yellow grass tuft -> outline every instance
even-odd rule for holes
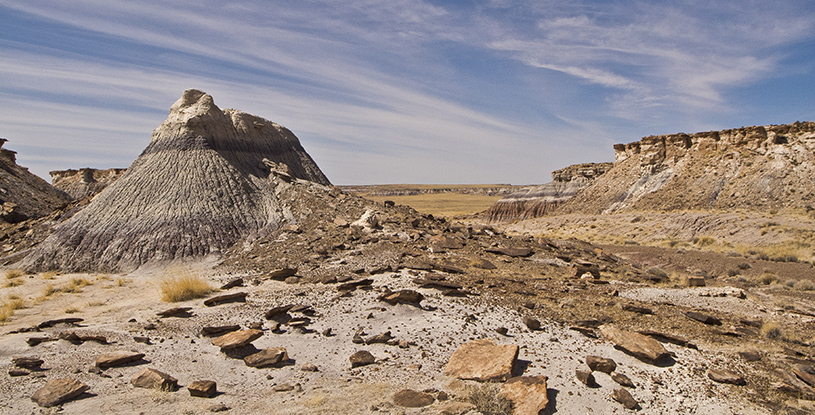
[[[176,269],[168,271],[166,276],[159,282],[159,288],[161,292],[161,299],[165,302],[178,302],[203,297],[214,291],[214,289],[209,282],[199,276],[194,275],[188,270],[181,270]]]
[[[68,284],[59,290],[66,293],[81,293],[85,286],[93,285],[93,282],[89,281],[86,277],[76,277],[71,280]]]
[[[42,274],[42,278],[46,280],[51,280],[55,279],[56,276],[60,275],[60,273],[55,271],[47,271]]]
[[[24,308],[24,304],[22,299],[14,295],[9,295],[5,300],[0,303],[0,323],[4,323],[10,319],[14,314],[16,310]]]
[[[7,271],[6,270],[5,278],[9,280],[15,279],[23,276],[24,274],[22,270],[18,269],[12,269]]]

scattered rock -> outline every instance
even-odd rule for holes
[[[471,261],[470,266],[481,269],[488,270],[492,270],[497,269],[497,267],[489,261],[488,261],[484,259],[475,259]]]
[[[295,386],[292,385],[287,383],[283,383],[285,384],[275,385],[272,389],[273,391],[278,392],[286,392],[291,391],[295,389]]]
[[[214,397],[217,393],[217,386],[215,381],[208,380],[192,381],[188,386],[190,396],[209,398]]]
[[[367,345],[378,343],[386,343],[392,339],[393,338],[390,331],[386,331],[386,332],[371,337],[366,340],[365,339],[365,344],[369,344]]]
[[[609,374],[615,370],[617,366],[616,362],[609,358],[605,358],[597,356],[586,356],[586,363],[592,371],[597,371]]]
[[[687,279],[687,286],[690,287],[703,287],[706,285],[705,278],[701,276],[688,276]]]
[[[716,382],[723,383],[738,385],[745,385],[746,383],[743,377],[732,371],[724,369],[714,369],[712,368],[707,371],[707,376],[712,380]]]
[[[104,353],[98,356],[95,364],[97,368],[104,369],[111,367],[116,367],[126,365],[126,364],[141,360],[146,354],[130,351],[113,351],[115,352]]]
[[[274,366],[279,365],[289,359],[285,348],[281,347],[274,348],[267,348],[243,358],[244,361],[247,366],[259,368]]]
[[[200,332],[202,336],[210,337],[223,335],[223,334],[240,330],[240,325],[225,325],[223,326],[203,326]]]
[[[500,389],[500,393],[508,398],[514,405],[514,415],[537,415],[545,408],[548,403],[546,376],[519,376],[508,379]]]
[[[737,353],[741,358],[748,362],[753,362],[761,360],[761,354],[757,351],[752,350],[749,350],[745,351],[741,351]]]
[[[48,320],[47,321],[40,323],[37,327],[40,329],[53,327],[60,324],[75,326],[80,322],[85,321],[81,318],[64,318],[60,319]]]
[[[22,368],[32,370],[41,370],[41,366],[44,362],[43,360],[36,357],[12,357],[11,361],[13,365]]]
[[[417,305],[425,298],[422,294],[412,290],[405,289],[394,292],[388,291],[381,295],[378,299],[386,302],[393,305],[398,304],[408,304]]]
[[[319,371],[318,367],[315,365],[311,363],[304,363],[300,368],[301,371],[310,372],[315,372]]]
[[[278,269],[271,272],[268,275],[269,278],[274,280],[283,281],[287,278],[296,274],[298,270],[297,268],[281,268],[283,269]]]
[[[10,377],[15,377],[26,376],[32,373],[27,370],[18,368],[12,368],[8,370],[8,373]]]
[[[288,311],[295,306],[291,304],[289,305],[275,307],[271,309],[265,313],[265,318],[268,320],[274,319],[276,317],[288,313]]]
[[[531,256],[534,252],[531,248],[525,247],[493,247],[491,248],[486,248],[485,251],[488,252],[507,256],[514,257],[526,257]]]
[[[213,345],[220,348],[222,351],[242,347],[261,337],[264,333],[260,330],[254,329],[249,329],[245,330],[241,330],[228,333],[212,340]]]
[[[224,284],[219,288],[222,290],[227,290],[236,287],[245,285],[244,284],[244,282],[243,278],[239,277],[235,278]]]
[[[722,321],[715,317],[694,311],[690,311],[685,314],[688,318],[710,325],[722,325]]]
[[[541,326],[541,325],[540,321],[532,317],[526,316],[525,315],[522,319],[523,324],[525,324],[529,329],[533,331],[540,330]]]
[[[444,370],[444,375],[464,379],[482,381],[505,381],[511,377],[515,367],[519,350],[518,345],[496,345],[494,339],[480,339],[463,344],[452,354]]]
[[[607,324],[599,327],[600,331],[606,339],[639,359],[649,363],[655,363],[670,356],[670,353],[657,340],[638,333],[622,330],[612,325]]]
[[[611,379],[622,386],[634,388],[635,387],[634,383],[625,375],[615,372],[611,374]]]
[[[432,404],[435,400],[433,396],[429,394],[409,389],[404,389],[395,393],[393,397],[393,403],[398,406],[413,408],[424,407]]]
[[[214,297],[208,299],[204,301],[204,305],[210,307],[216,306],[221,304],[237,302],[246,302],[246,298],[248,294],[245,292],[236,292],[238,293],[227,294]]]
[[[653,310],[649,308],[637,306],[629,304],[624,304],[620,307],[624,310],[641,314],[653,314]]]
[[[622,389],[615,389],[612,393],[611,397],[616,401],[622,404],[625,408],[630,410],[637,409],[639,405],[637,401],[633,397],[627,390],[620,388]]]
[[[39,405],[43,407],[52,407],[77,397],[89,389],[88,385],[73,379],[54,379],[49,381],[41,388],[34,393],[31,399]]]
[[[793,374],[810,386],[815,388],[815,375],[812,370],[805,370],[807,369],[811,369],[811,367],[806,367],[801,366],[797,367],[792,367]]]
[[[597,385],[594,377],[591,371],[587,370],[577,369],[575,372],[575,376],[577,380],[589,387],[596,387]]]
[[[177,389],[177,379],[163,372],[150,368],[145,368],[135,376],[132,378],[131,383],[136,387],[151,389],[158,389],[167,391],[171,391]]]
[[[43,336],[37,336],[35,337],[29,337],[25,339],[26,343],[30,346],[33,347],[40,344],[40,343],[52,341],[56,341],[57,339],[49,337]]]
[[[681,337],[667,334],[651,330],[641,330],[637,333],[651,337],[659,341],[664,342],[670,343],[693,349],[697,349],[696,345]]]
[[[176,308],[171,308],[167,310],[157,313],[157,315],[163,318],[172,317],[191,317],[193,313],[189,313],[192,307],[174,307]]]
[[[375,363],[375,358],[370,352],[362,350],[363,351],[358,351],[349,357],[350,362],[352,368],[368,365]]]
[[[211,406],[207,408],[210,412],[222,412],[230,410],[231,408],[221,403],[219,403]]]

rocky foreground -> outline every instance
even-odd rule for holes
[[[500,403],[513,402],[515,413],[677,413],[720,414],[804,413],[812,409],[812,344],[806,339],[783,334],[812,332],[813,318],[799,305],[794,313],[777,307],[758,289],[728,287],[716,276],[686,278],[682,283],[582,242],[525,237],[512,239],[491,228],[466,227],[420,214],[407,207],[376,204],[312,182],[297,179],[278,187],[277,197],[291,204],[294,220],[277,231],[234,246],[219,263],[188,265],[222,289],[206,298],[170,304],[159,301],[158,282],[171,270],[143,268],[130,275],[30,275],[13,289],[29,306],[14,313],[0,337],[0,357],[5,364],[0,384],[0,412],[33,413],[58,406],[62,413],[380,413],[500,413]],[[37,300],[44,287],[70,286],[75,279],[86,279],[84,288]],[[764,331],[772,323],[780,326],[778,336]]]

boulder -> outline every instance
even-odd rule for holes
[[[192,381],[188,386],[190,396],[209,398],[214,397],[217,393],[217,386],[215,381],[208,380]]]
[[[609,374],[615,370],[617,366],[615,361],[609,358],[605,358],[597,356],[586,356],[586,363],[592,371],[597,371]]]
[[[260,330],[254,329],[248,329],[246,330],[241,330],[228,333],[212,340],[212,344],[217,347],[221,348],[222,351],[242,347],[261,337],[264,333]]]
[[[259,368],[274,366],[281,364],[289,359],[285,348],[281,347],[274,348],[267,348],[243,358],[244,361],[247,366]]]
[[[431,395],[426,393],[408,389],[404,389],[395,393],[393,397],[393,403],[398,406],[413,408],[424,407],[433,403],[436,399]]]
[[[541,325],[540,321],[532,317],[528,316],[524,316],[522,319],[523,324],[525,324],[529,329],[533,331],[540,330],[541,326]]]
[[[41,370],[41,366],[44,362],[43,360],[36,357],[12,357],[11,361],[14,366],[31,370]]]
[[[504,381],[512,377],[515,367],[519,350],[518,345],[496,345],[494,339],[480,339],[463,344],[452,354],[444,370],[445,375],[467,380],[488,381]]]
[[[115,352],[104,353],[98,356],[95,365],[101,369],[126,365],[126,364],[140,360],[145,356],[145,354],[131,351],[113,351]]]
[[[136,387],[151,389],[157,389],[169,391],[175,390],[177,387],[177,379],[163,372],[150,368],[145,368],[135,376],[132,378],[131,383]]]
[[[648,363],[655,363],[670,356],[670,354],[661,343],[654,339],[641,334],[620,329],[612,325],[607,324],[599,327],[600,331],[605,338],[630,354]]]
[[[296,268],[290,268],[286,267],[286,268],[277,269],[269,273],[268,276],[271,279],[279,281],[283,281],[287,278],[293,276],[297,273],[298,269]]]
[[[577,369],[575,372],[575,376],[578,381],[589,387],[596,387],[597,385],[596,381],[592,373],[592,371],[588,370]]]
[[[546,376],[517,376],[509,379],[500,389],[500,393],[513,402],[514,410],[513,415],[538,415],[545,408],[548,403]]]
[[[89,389],[88,385],[73,379],[54,379],[48,381],[45,385],[34,393],[31,398],[34,402],[43,407],[52,407],[64,402],[72,399],[80,395]]]
[[[375,358],[369,351],[361,350],[363,351],[358,351],[353,354],[349,358],[352,368],[368,365],[375,363]]]
[[[424,298],[422,294],[417,292],[413,290],[409,290],[405,289],[394,292],[386,292],[379,297],[379,300],[384,301],[388,303],[393,305],[398,304],[407,304],[418,305]]]

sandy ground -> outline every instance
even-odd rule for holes
[[[232,288],[229,292],[248,291],[248,302],[205,307],[202,299],[172,304],[161,303],[156,283],[163,275],[161,270],[144,270],[132,275],[62,275],[46,281],[40,276],[28,277],[24,285],[10,288],[31,304],[46,284],[60,285],[80,276],[94,282],[79,293],[58,295],[18,312],[3,328],[0,337],[0,362],[4,370],[0,377],[0,414],[36,414],[56,411],[40,408],[28,398],[49,379],[68,377],[85,382],[91,389],[80,398],[62,405],[60,413],[183,414],[209,413],[211,405],[222,404],[232,409],[228,413],[436,413],[443,402],[419,409],[395,407],[391,402],[392,393],[403,388],[445,390],[454,399],[465,399],[461,385],[442,375],[444,365],[457,346],[475,338],[496,338],[498,343],[520,345],[519,366],[525,375],[547,375],[550,404],[543,413],[574,414],[620,414],[630,412],[609,397],[617,385],[605,374],[594,372],[600,387],[589,388],[574,379],[575,369],[585,369],[584,358],[591,354],[615,359],[619,372],[630,377],[637,386],[629,391],[642,404],[641,414],[755,414],[767,412],[730,393],[736,386],[713,383],[705,377],[706,369],[728,361],[728,369],[750,371],[715,351],[701,351],[665,344],[676,356],[674,365],[660,367],[646,364],[618,350],[605,340],[588,338],[561,325],[544,321],[539,332],[526,329],[517,310],[491,305],[488,297],[445,298],[432,289],[417,289],[406,272],[375,275],[372,290],[356,290],[349,296],[339,296],[334,286],[319,284],[288,284],[269,280],[253,286]],[[256,369],[246,366],[242,360],[228,357],[198,333],[206,325],[240,324],[244,328],[254,322],[263,322],[265,335],[253,343],[256,348],[285,347],[292,361],[281,368]],[[268,308],[288,304],[311,305],[316,313],[307,333],[285,327],[286,333],[276,334],[268,330],[273,324],[263,317]],[[180,390],[169,392],[134,388],[129,380],[145,367],[161,370],[179,379]],[[120,349],[137,351],[147,355],[142,362],[97,373],[92,370],[98,354]],[[61,339],[29,348],[24,339],[33,335],[55,335],[64,331],[106,336],[110,345],[86,342],[78,346]],[[427,296],[421,306],[391,305],[375,299],[384,288],[413,288]],[[12,356],[36,356],[44,360],[44,371],[21,377],[8,376]],[[397,339],[412,343],[406,348],[382,344],[360,345],[352,343],[352,336],[361,328],[366,337],[388,331]],[[46,320],[67,317],[84,318],[81,327],[56,326],[39,333],[10,333]],[[184,387],[194,380],[216,380],[220,394],[210,399],[191,397]],[[348,357],[358,350],[368,350],[378,359],[375,364],[351,370]],[[157,318],[156,313],[174,306],[191,306],[192,318]],[[286,392],[273,392],[273,386],[290,383],[296,389]],[[236,275],[211,275],[217,285]],[[300,370],[307,362],[318,366],[317,373]],[[150,344],[136,343],[134,336],[148,336]],[[508,328],[506,337],[495,332],[498,327]],[[67,315],[64,311],[71,306],[80,310]],[[321,334],[329,327],[335,335]],[[144,328],[152,322],[154,330]]]

